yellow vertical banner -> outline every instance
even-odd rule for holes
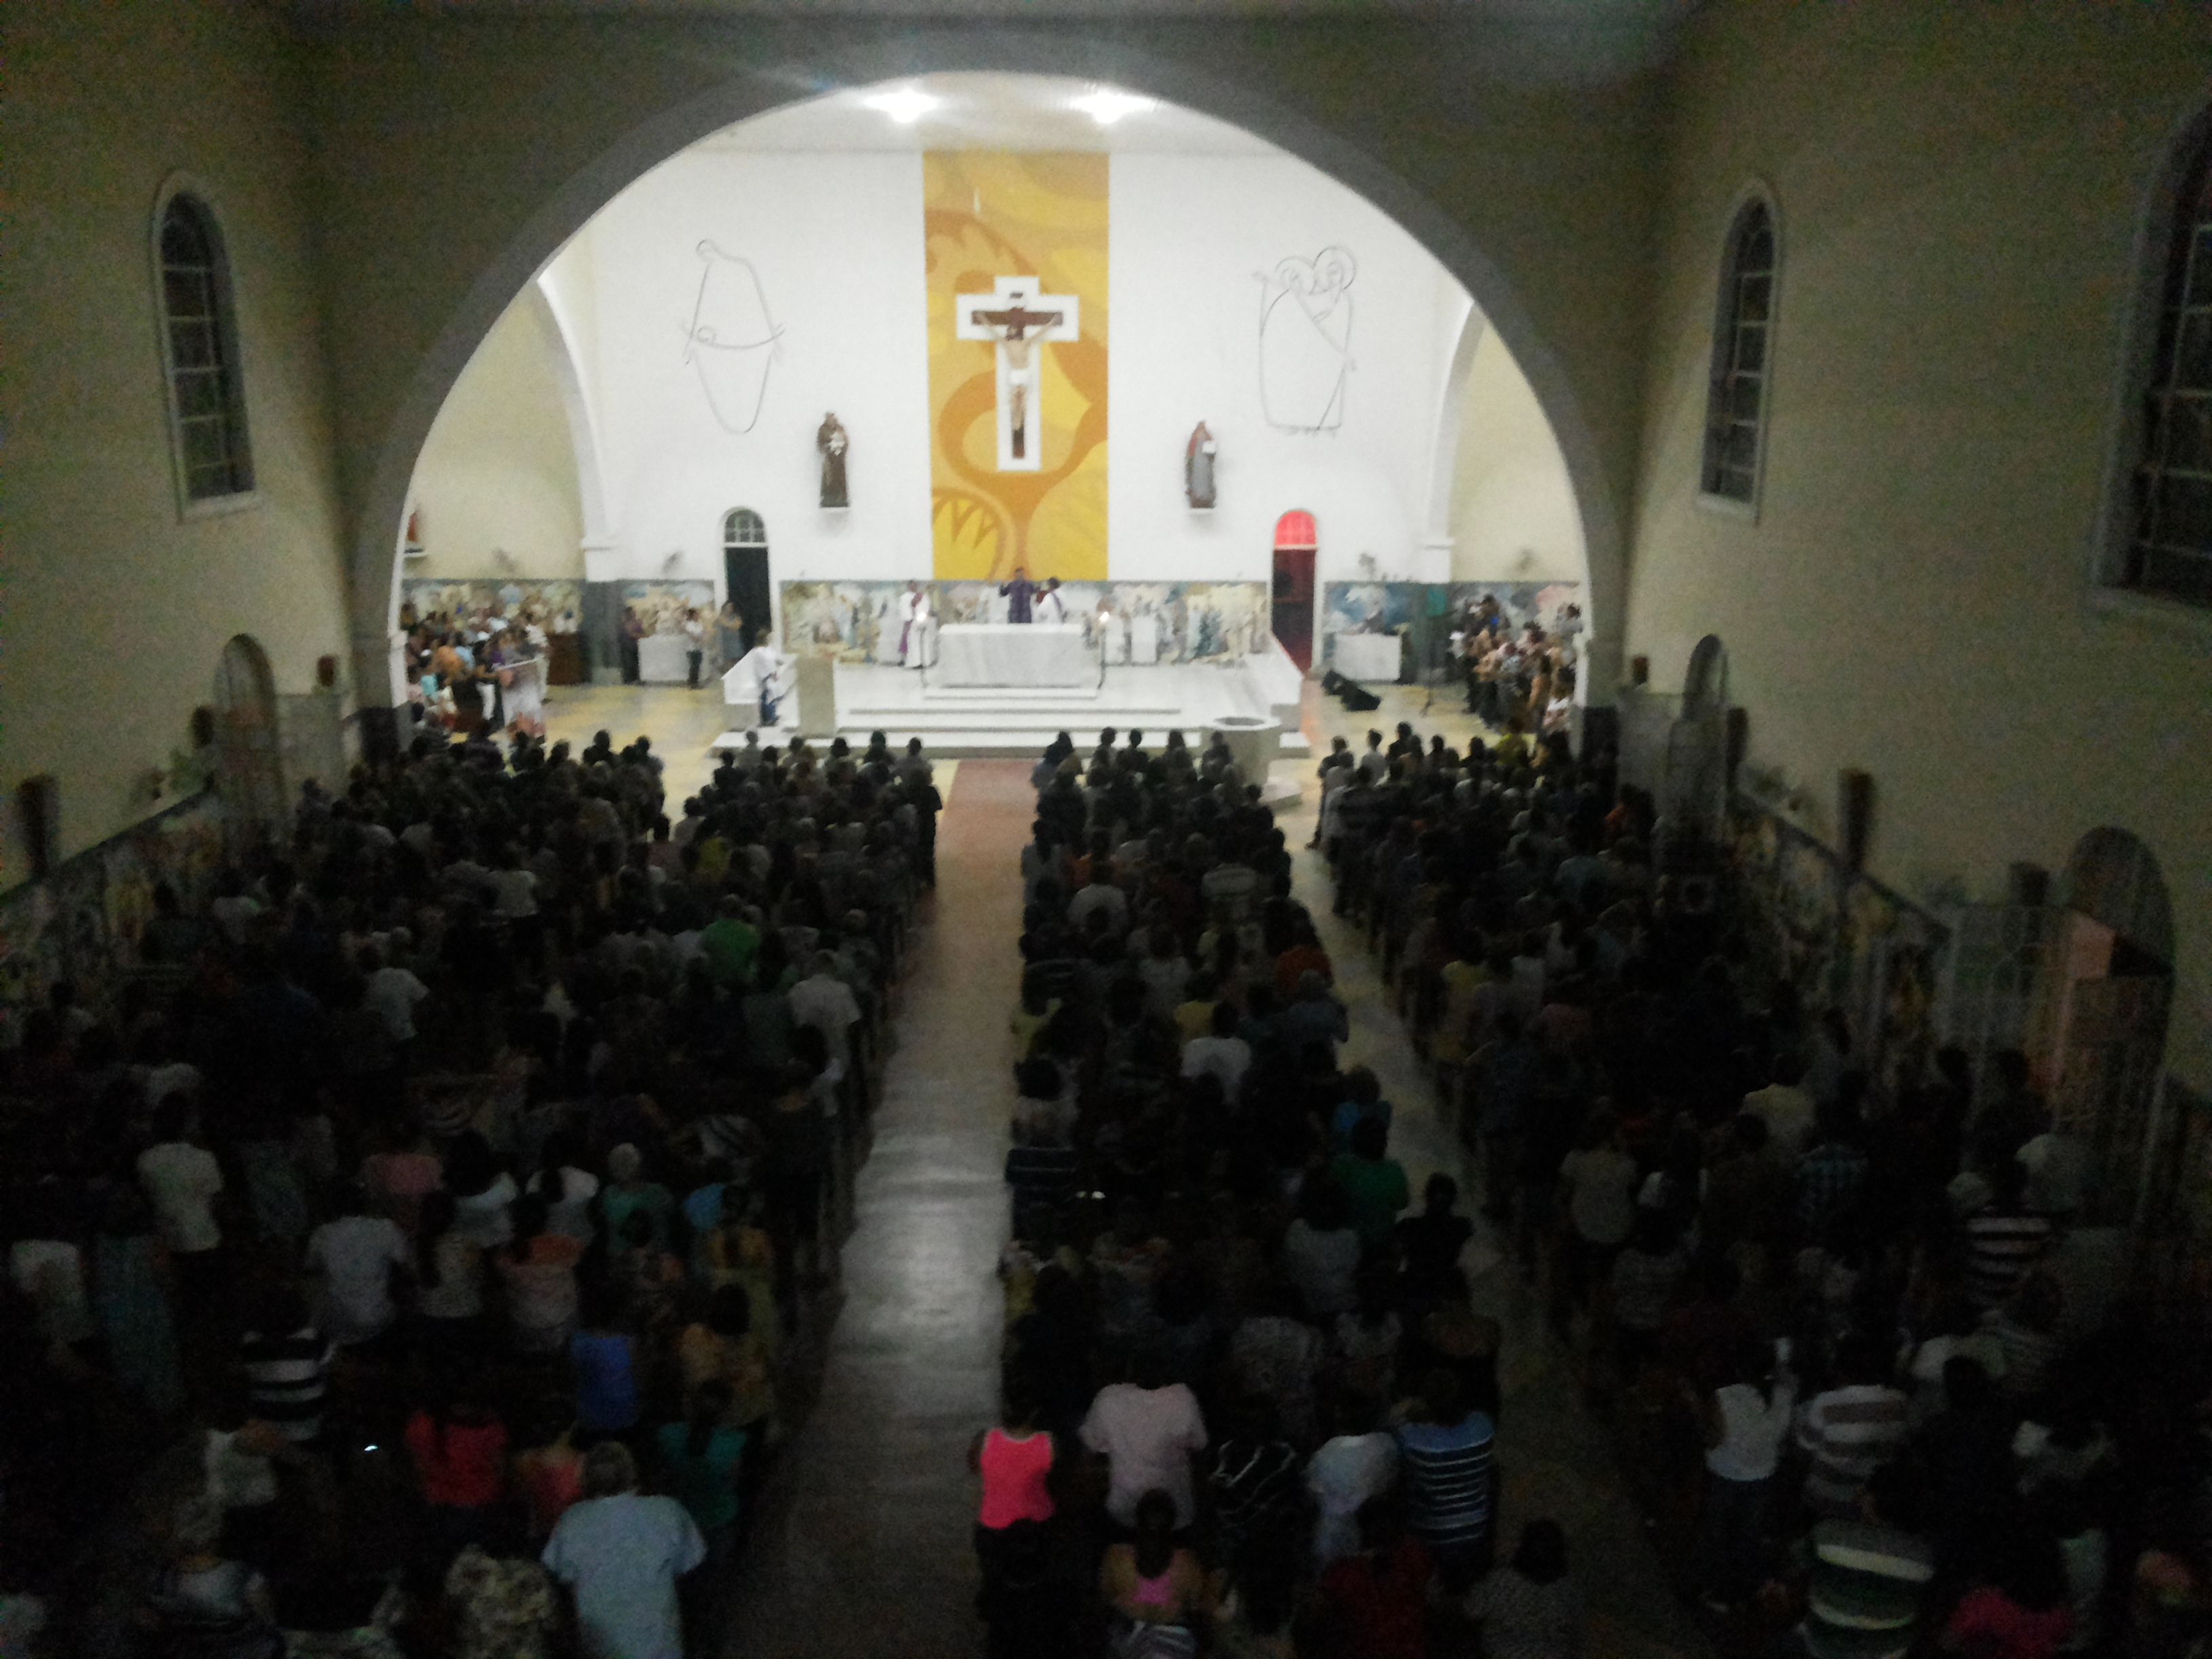
[[[1108,157],[1103,155],[929,152],[923,156],[934,574],[940,580],[1006,580],[1018,566],[1036,580],[1101,580],[1107,577]]]

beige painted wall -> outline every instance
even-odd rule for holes
[[[1452,580],[1586,580],[1583,532],[1564,455],[1528,383],[1498,336],[1486,329],[1470,364],[1462,407],[1452,489],[1450,525],[1453,538]]]
[[[1732,698],[1748,709],[1751,755],[1832,802],[1838,767],[1870,769],[1878,793],[1871,869],[1909,894],[1951,880],[1993,897],[2012,859],[2062,868],[2077,836],[2100,823],[2132,830],[2157,854],[2173,896],[2181,978],[2168,1052],[2176,1070],[2202,1087],[2212,1069],[2212,628],[2179,632],[2107,614],[2089,603],[2093,538],[2117,414],[2138,220],[2177,125],[2212,92],[2212,12],[2179,6],[1941,6],[1898,0],[1830,7],[1726,0],[1701,14],[1674,76],[1626,648],[1651,656],[1656,685],[1677,686],[1695,640],[1716,631],[1729,647]],[[1781,210],[1783,251],[1763,509],[1755,525],[1703,511],[1693,498],[1719,245],[1737,191],[1755,176],[1771,183]]]
[[[417,464],[410,501],[418,509],[426,555],[406,562],[408,577],[470,578],[509,576],[581,579],[583,522],[577,463],[554,353],[562,349],[544,303],[532,289],[505,312],[470,362],[436,421]]]
[[[341,537],[309,230],[301,193],[307,145],[298,123],[296,64],[273,9],[195,4],[125,9],[49,4],[10,8],[6,21],[7,94],[0,107],[9,198],[0,294],[9,337],[0,361],[0,423],[8,434],[0,530],[7,570],[0,588],[0,781],[12,809],[0,817],[0,886],[23,878],[13,789],[25,776],[49,771],[61,778],[60,851],[66,855],[114,834],[151,810],[136,780],[186,743],[190,710],[211,700],[219,651],[231,635],[251,633],[268,649],[280,693],[306,692],[319,655],[349,656]],[[219,216],[232,264],[258,501],[250,509],[184,520],[173,474],[153,290],[150,217],[163,179],[180,169],[198,179]]]

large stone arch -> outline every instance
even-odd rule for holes
[[[1539,330],[1511,280],[1464,225],[1401,173],[1339,131],[1322,116],[1289,106],[1246,75],[1068,31],[951,29],[896,33],[816,52],[804,34],[775,54],[735,64],[730,77],[685,94],[627,128],[543,195],[493,257],[482,263],[429,345],[406,370],[387,415],[351,468],[353,621],[358,691],[365,705],[402,695],[394,667],[398,561],[407,489],[416,457],[444,399],[478,343],[507,306],[570,235],[631,180],[698,139],[748,117],[842,88],[934,72],[992,71],[1086,77],[1127,88],[1240,126],[1324,172],[1391,216],[1465,286],[1528,379],[1563,451],[1583,528],[1589,580],[1587,682],[1592,702],[1607,702],[1618,675],[1626,562],[1619,480],[1607,477],[1595,425],[1577,395],[1567,364]]]

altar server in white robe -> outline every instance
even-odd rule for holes
[[[776,724],[777,705],[787,687],[787,673],[791,662],[770,642],[764,641],[746,654],[725,678],[725,702],[732,706],[751,705],[757,714],[757,724],[765,728]]]
[[[911,582],[900,601],[899,663],[902,668],[920,670],[927,665],[936,622],[930,597],[922,582]]]
[[[1035,600],[1033,610],[1033,620],[1036,624],[1051,625],[1065,624],[1069,619],[1066,603],[1060,594],[1058,578],[1048,579]]]

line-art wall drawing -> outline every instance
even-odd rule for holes
[[[1269,272],[1258,274],[1262,288],[1259,342],[1260,387],[1264,416],[1276,429],[1296,433],[1336,432],[1343,422],[1348,374],[1355,366],[1352,353],[1356,260],[1348,250],[1331,245],[1310,258],[1285,258]]]
[[[781,330],[773,319],[757,270],[748,258],[724,252],[710,239],[696,246],[701,269],[693,314],[685,326],[683,361],[693,367],[714,420],[726,432],[739,435],[750,432],[760,418],[773,362],[780,355]]]

